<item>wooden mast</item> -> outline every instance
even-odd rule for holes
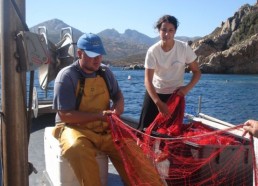
[[[15,38],[18,31],[24,30],[20,20],[25,19],[25,0],[2,0],[0,14],[1,22],[0,29],[0,50],[2,85],[2,93],[1,97],[2,103],[2,111],[4,116],[1,122],[2,129],[1,133],[2,141],[2,155],[3,186],[29,186],[28,175],[28,139],[27,120],[26,113],[27,115],[26,102],[26,72],[17,72],[17,65],[19,62],[15,56],[17,53],[16,42]],[[20,18],[14,7],[15,2],[20,12]]]

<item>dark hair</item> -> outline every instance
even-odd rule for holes
[[[159,19],[154,27],[156,30],[156,27],[159,31],[160,30],[162,23],[166,22],[169,23],[174,24],[176,31],[179,24],[178,20],[173,16],[169,15],[165,15],[163,16],[160,18]]]

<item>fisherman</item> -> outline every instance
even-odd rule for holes
[[[90,33],[81,35],[77,43],[77,54],[79,59],[69,66],[61,70],[57,75],[54,86],[54,107],[57,111],[56,118],[56,123],[60,123],[65,124],[60,131],[57,136],[60,142],[62,151],[62,156],[68,160],[75,173],[78,180],[81,185],[94,186],[100,186],[101,184],[99,167],[97,163],[96,158],[98,152],[104,152],[112,162],[120,175],[125,185],[129,185],[129,180],[127,175],[121,158],[113,143],[111,134],[110,127],[107,121],[107,115],[112,114],[121,115],[124,110],[124,98],[117,81],[108,67],[101,66],[102,58],[106,53],[101,40],[97,35]],[[112,99],[112,105],[109,104]]]

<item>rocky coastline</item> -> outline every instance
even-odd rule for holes
[[[235,16],[229,18],[224,22],[209,35],[205,36],[205,37],[191,43],[190,41],[191,46],[197,55],[198,57],[197,62],[199,63],[202,73],[234,74],[258,74],[258,5],[252,6],[246,4],[239,9],[234,15]]]
[[[144,68],[145,70],[144,65],[138,64],[134,64],[136,65],[131,65],[123,67],[122,69],[125,70],[144,70]]]

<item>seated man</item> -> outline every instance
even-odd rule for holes
[[[124,98],[117,81],[111,71],[107,68],[101,66],[102,56],[106,53],[101,40],[97,35],[91,33],[89,34],[83,34],[79,39],[77,43],[78,48],[77,53],[79,59],[69,66],[61,70],[57,75],[54,86],[54,107],[57,111],[56,119],[56,123],[66,123],[58,136],[62,150],[62,155],[68,160],[76,175],[80,184],[90,186],[101,186],[99,167],[96,161],[96,156],[99,151],[107,154],[122,178],[125,185],[129,185],[129,180],[125,171],[123,163],[113,143],[110,128],[107,122],[107,115],[112,113],[118,115],[122,114],[124,110]],[[112,105],[109,104],[112,99]]]

